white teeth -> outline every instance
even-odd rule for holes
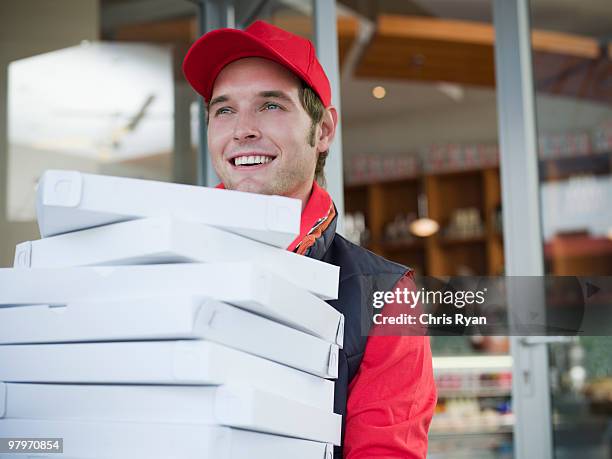
[[[272,161],[273,158],[267,156],[263,156],[255,155],[253,156],[242,156],[234,158],[234,164],[237,166],[248,164],[265,164]]]

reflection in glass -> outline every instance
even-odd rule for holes
[[[173,100],[172,57],[167,47],[145,44],[111,43],[84,43],[80,45],[13,62],[9,68],[9,170],[8,217],[14,221],[35,220],[34,201],[34,186],[43,170],[65,168],[100,174],[133,176],[161,180],[172,180],[171,169],[157,165],[169,163],[173,145]]]
[[[612,23],[612,10],[608,0],[599,0],[558,5],[553,13],[545,0],[532,0],[531,7],[534,76],[537,106],[542,232],[546,270],[548,274],[569,275],[612,275],[612,174],[612,52],[608,41]],[[609,458],[612,450],[612,374],[609,337],[582,336],[569,344],[550,345],[550,373],[554,435],[554,457]]]

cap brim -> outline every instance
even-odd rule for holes
[[[183,62],[183,72],[186,78],[193,88],[208,102],[211,98],[214,83],[218,75],[225,66],[232,62],[242,58],[251,57],[260,57],[272,60],[287,68],[308,83],[307,77],[294,65],[260,39],[238,29],[220,29],[209,32],[196,41],[189,50]]]

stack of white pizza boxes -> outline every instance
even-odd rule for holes
[[[340,444],[341,418],[333,412],[334,379],[338,371],[338,352],[343,340],[343,316],[324,301],[337,298],[339,268],[284,250],[299,233],[301,202],[290,198],[56,170],[46,172],[38,185],[37,212],[42,239],[17,245],[14,268],[0,269],[0,430],[4,437],[62,437],[64,457],[95,458],[164,458],[265,459],[290,456],[294,459],[331,459],[333,446]]]

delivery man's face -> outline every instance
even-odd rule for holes
[[[245,58],[231,63],[220,72],[215,82],[209,108],[208,145],[214,168],[226,187],[230,189],[265,194],[274,194],[306,199],[311,189],[318,152],[317,145],[312,146],[308,143],[312,120],[299,102],[299,79],[279,64],[263,58]],[[320,126],[315,132],[320,135]]]

